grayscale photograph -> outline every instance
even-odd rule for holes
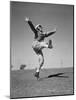
[[[23,98],[42,97],[61,96],[69,95],[73,95],[74,93],[74,5],[55,4],[47,3],[38,3],[26,2],[22,2],[10,1],[10,56],[10,98],[12,99]]]

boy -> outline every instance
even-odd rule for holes
[[[35,25],[37,26],[35,27],[30,19],[26,17],[25,20],[27,22],[31,29],[34,33],[35,35],[34,40],[32,46],[33,49],[38,56],[39,58],[39,65],[36,69],[36,71],[34,75],[38,80],[39,78],[39,74],[42,67],[44,63],[44,58],[42,50],[43,48],[47,48],[52,49],[53,48],[52,43],[52,42],[50,39],[48,43],[45,42],[44,39],[49,36],[55,33],[56,32],[56,28],[54,31],[45,33],[44,31],[43,33],[43,29],[42,25],[38,24],[39,25]]]

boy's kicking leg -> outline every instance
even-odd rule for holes
[[[52,40],[49,40],[48,44],[48,48],[52,49],[53,48],[52,44]]]
[[[52,44],[52,40],[49,40],[47,44],[46,42],[41,42],[40,45],[42,49],[44,48],[48,48],[52,49],[53,48]]]

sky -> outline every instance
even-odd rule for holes
[[[11,65],[13,65],[13,69],[19,69],[21,64],[25,64],[27,65],[27,69],[36,68],[34,67],[38,66],[38,57],[35,53],[32,48],[32,43],[34,39],[34,34],[31,30],[29,26],[25,21],[25,17],[29,17],[32,21],[33,24],[35,25],[39,24],[43,25],[44,31],[50,31],[55,28],[57,29],[56,33],[53,35],[49,37],[45,40],[46,42],[50,39],[52,39],[53,45],[53,49],[44,49],[43,52],[44,56],[44,60],[45,60],[43,68],[60,68],[69,67],[73,67],[73,6],[71,5],[67,5],[49,4],[32,3],[22,2],[11,2],[10,5],[10,36],[11,44]]]

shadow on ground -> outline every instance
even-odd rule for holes
[[[63,78],[68,78],[68,76],[64,76],[62,75],[66,73],[59,73],[51,75],[41,78],[39,79],[42,80],[54,77]]]

